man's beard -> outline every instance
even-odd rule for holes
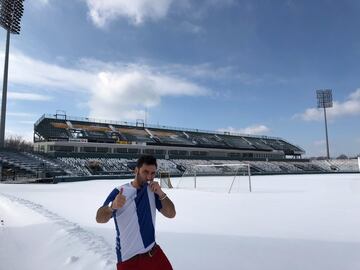
[[[136,176],[137,184],[138,182],[139,186],[143,186],[148,184],[148,181],[144,178],[141,177],[139,173],[138,172]]]

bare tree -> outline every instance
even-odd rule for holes
[[[344,154],[342,154],[340,155],[335,159],[348,159],[348,156]]]
[[[5,148],[18,150],[19,151],[32,151],[33,149],[33,143],[25,140],[22,136],[16,135],[14,135],[7,138],[6,137],[5,144]]]

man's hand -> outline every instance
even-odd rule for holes
[[[174,218],[176,214],[175,207],[173,203],[162,190],[158,182],[154,181],[151,181],[150,184],[149,184],[152,191],[153,192],[158,195],[161,202],[162,208],[161,206],[160,212],[166,217],[170,218]]]
[[[124,206],[124,205],[126,202],[126,198],[123,194],[123,187],[121,187],[119,194],[116,196],[110,207],[107,205],[100,207],[97,212],[96,217],[96,221],[99,223],[106,223],[110,220],[113,215],[113,211],[119,209]]]
[[[126,198],[123,194],[123,186],[120,190],[119,194],[117,195],[111,205],[111,207],[114,211],[115,210],[122,208],[126,202]]]
[[[151,191],[158,195],[160,196],[158,197],[161,197],[165,195],[165,194],[162,190],[158,182],[156,181],[151,181],[149,185],[150,185]]]

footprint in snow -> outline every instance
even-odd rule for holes
[[[78,261],[80,258],[76,256],[72,256],[68,257],[65,263],[67,265],[72,264]]]

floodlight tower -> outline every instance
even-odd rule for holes
[[[24,9],[23,4],[24,0],[0,0],[0,26],[4,28],[7,32],[6,44],[5,59],[4,70],[3,85],[2,100],[1,109],[0,132],[0,148],[4,148],[5,142],[5,123],[6,115],[7,93],[8,69],[9,53],[10,37],[10,33],[15,34],[20,34],[20,24]]]
[[[317,95],[317,107],[319,108],[323,108],[324,112],[325,124],[326,140],[327,152],[327,158],[330,159],[329,146],[328,138],[327,119],[326,112],[326,108],[331,108],[333,105],[332,94],[332,90],[330,89],[326,89],[324,90],[318,90],[316,91]]]

